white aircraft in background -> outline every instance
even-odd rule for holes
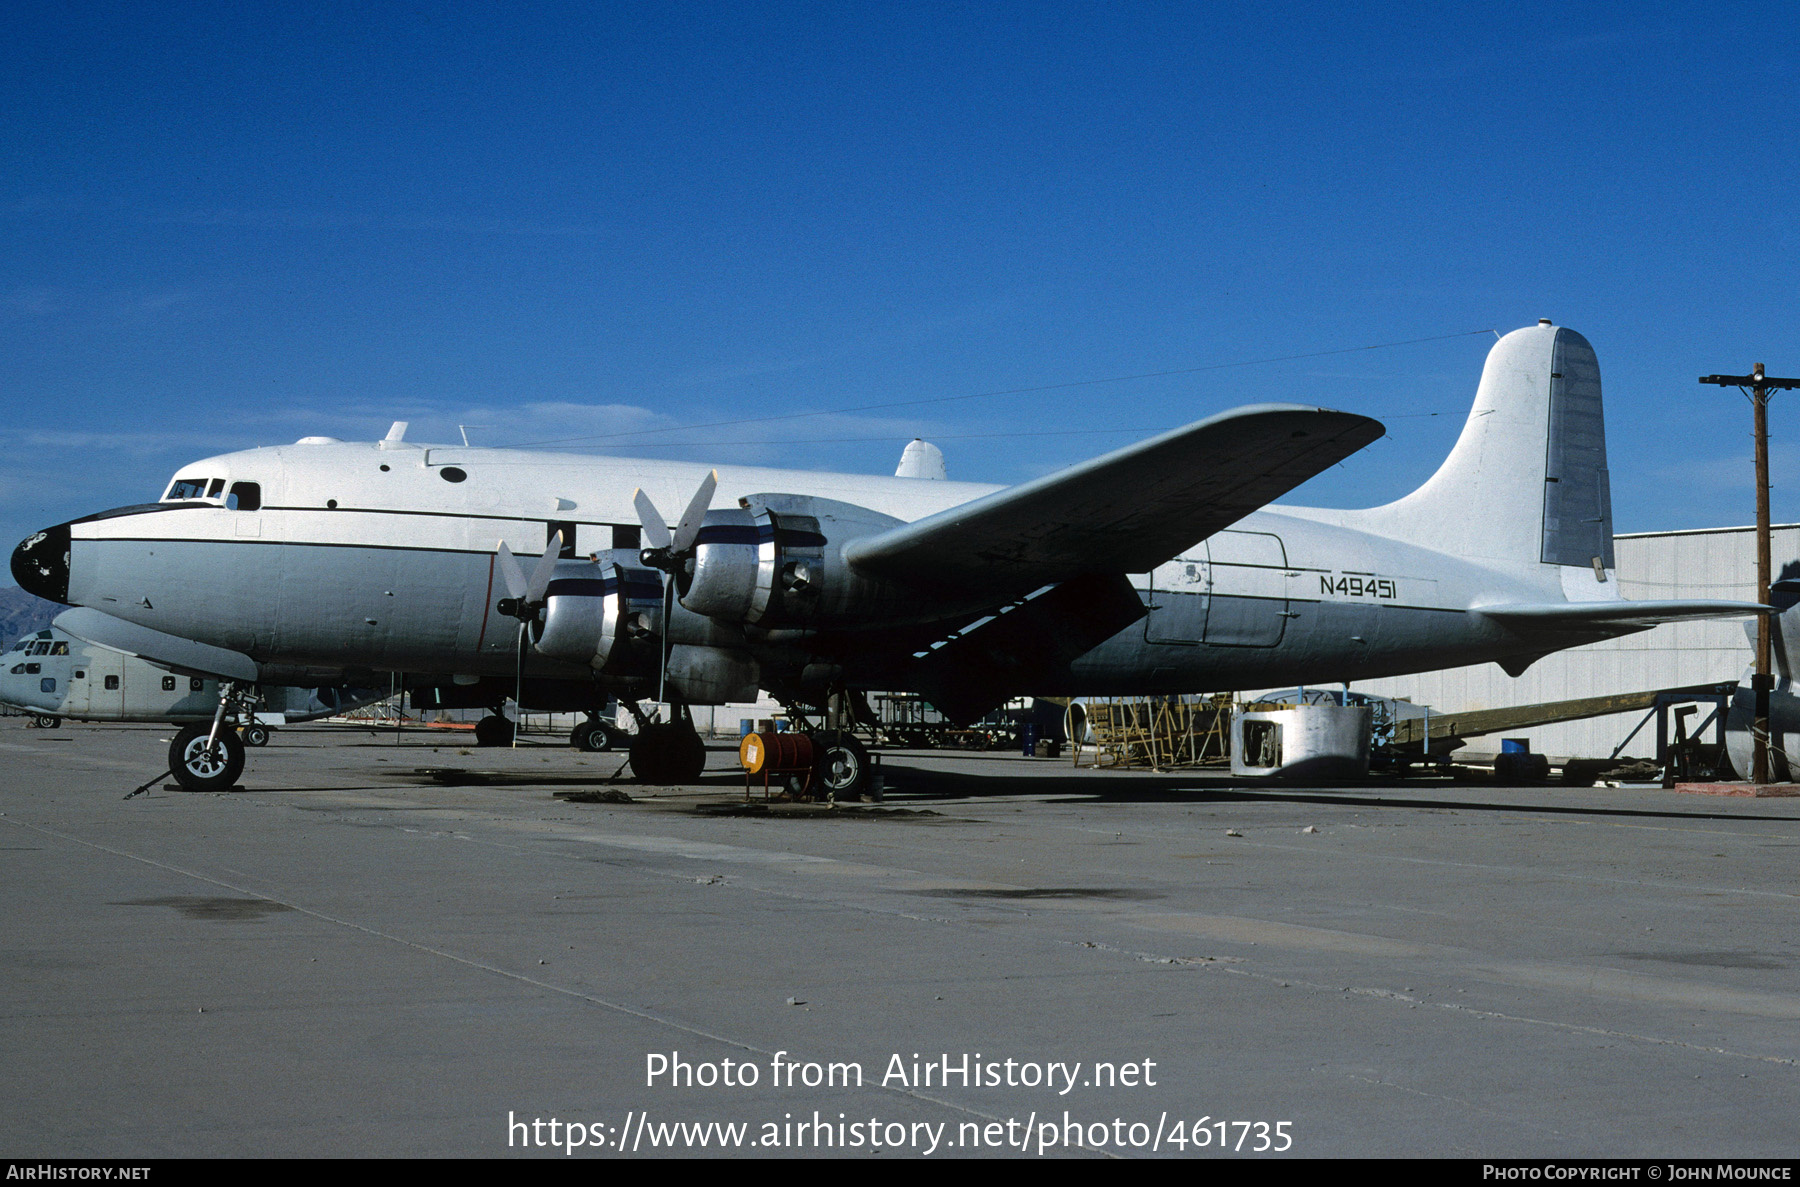
[[[760,686],[797,712],[822,707],[833,692],[915,690],[953,718],[969,720],[1014,696],[1166,694],[1347,681],[1491,661],[1516,674],[1553,651],[1682,619],[1757,614],[1760,606],[1720,601],[1623,601],[1617,591],[1598,361],[1583,336],[1545,321],[1509,334],[1490,350],[1469,419],[1449,458],[1424,486],[1392,504],[1355,511],[1269,505],[1273,500],[1383,435],[1378,421],[1324,408],[1267,404],[1234,409],[1016,487],[411,443],[402,423],[375,444],[316,438],[208,458],[180,469],[158,503],[104,512],[40,531],[14,550],[13,575],[30,593],[79,606],[56,621],[73,634],[173,666],[247,684],[293,671],[408,672],[410,686],[501,701],[528,679],[557,681],[590,697],[700,704],[752,699]],[[633,770],[650,781],[694,778],[705,758],[691,725],[643,722],[632,748]],[[824,734],[826,786],[848,796],[867,778],[867,755],[845,732]],[[513,554],[541,552],[528,574]],[[658,509],[686,507],[672,529]]]

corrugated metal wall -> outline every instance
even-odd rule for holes
[[[1515,680],[1493,663],[1353,684],[1356,691],[1408,698],[1440,712],[1455,712],[1649,690],[1739,679],[1754,659],[1741,621],[1705,621],[1664,625],[1645,632],[1550,655]],[[1755,531],[1749,527],[1617,536],[1617,573],[1622,594],[1630,599],[1714,598],[1753,602],[1755,590]],[[1534,751],[1557,756],[1606,757],[1643,715],[1635,713],[1556,726],[1507,732],[1507,736],[1529,737]],[[1785,564],[1800,558],[1800,525],[1780,525],[1772,531],[1772,554],[1777,578]],[[1654,751],[1653,724],[1635,738],[1626,753],[1646,757]],[[1498,751],[1498,737],[1469,741],[1470,752]],[[1708,710],[1689,722],[1695,726]]]

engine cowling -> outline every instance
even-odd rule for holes
[[[917,588],[865,576],[846,563],[842,554],[846,542],[900,525],[903,521],[864,507],[811,496],[767,494],[748,497],[741,508],[709,512],[698,535],[693,561],[677,578],[682,607],[721,621],[769,629],[843,627],[928,620],[955,608]]]
[[[586,665],[606,675],[654,675],[663,627],[661,576],[656,571],[605,560],[558,563],[545,594],[545,607],[541,621],[533,624],[532,635],[537,650],[550,657]]]
[[[717,645],[742,641],[711,621],[677,609],[674,622],[664,622],[662,576],[657,571],[621,562],[632,553],[613,552],[593,561],[559,563],[546,589],[544,614],[531,628],[536,649],[547,656],[589,666],[602,676],[652,681],[658,678],[665,633],[669,636],[664,679],[675,699],[700,704],[755,701],[759,692],[759,663],[742,647]]]

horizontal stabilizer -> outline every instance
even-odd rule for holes
[[[1492,605],[1475,607],[1474,612],[1521,629],[1589,631],[1616,628],[1623,632],[1647,628],[1671,622],[1705,619],[1738,618],[1759,614],[1773,608],[1757,604],[1718,600],[1653,600],[1641,601],[1607,600],[1591,602],[1570,602]]]
[[[216,677],[243,682],[256,682],[260,676],[257,664],[245,654],[173,635],[122,620],[90,608],[74,608],[61,613],[52,623],[56,628],[85,641],[115,650],[187,674]]]
[[[1382,423],[1363,416],[1307,406],[1267,404],[1236,409],[1171,431],[1033,481],[1014,486],[905,525],[850,542],[844,556],[856,569],[897,579],[995,587],[1034,588],[1085,573],[1144,573],[1265,505],[1384,435]]]

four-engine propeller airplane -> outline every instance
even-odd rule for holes
[[[881,477],[414,444],[400,425],[373,445],[320,438],[217,456],[181,468],[158,503],[106,511],[44,530],[17,546],[11,570],[25,590],[78,607],[57,620],[70,633],[174,667],[246,684],[397,670],[449,697],[474,686],[492,706],[529,681],[560,680],[597,706],[610,696],[699,704],[753,699],[759,687],[793,707],[821,707],[832,693],[879,688],[920,692],[950,716],[969,720],[1016,695],[1158,694],[1345,681],[1493,661],[1515,674],[1550,652],[1680,619],[1753,615],[1760,606],[1720,601],[1622,601],[1617,592],[1598,361],[1584,337],[1546,322],[1509,333],[1490,350],[1468,422],[1447,461],[1419,490],[1389,505],[1353,511],[1269,505],[1275,499],[1383,435],[1377,420],[1325,408],[1264,404],[1225,412],[1031,482],[1004,488],[922,477]],[[705,760],[691,725],[643,722],[631,755],[635,772],[650,780],[693,778]],[[868,767],[859,743],[840,732],[827,737],[827,785],[842,795],[858,790]],[[686,507],[672,529],[658,508]]]

